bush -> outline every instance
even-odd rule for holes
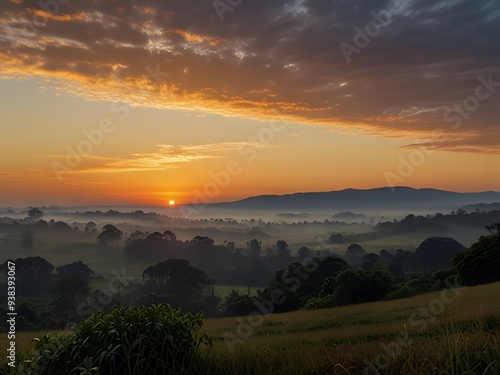
[[[306,303],[304,307],[306,309],[310,310],[327,308],[334,307],[336,306],[335,301],[333,295],[325,295],[327,296],[313,298],[309,299]]]
[[[179,310],[174,310],[168,305],[154,305],[149,307],[130,308],[117,307],[108,315],[99,310],[74,328],[74,333],[66,335],[46,334],[41,339],[36,339],[35,355],[28,371],[31,374],[49,374],[53,375],[64,374],[151,374],[196,373],[201,363],[199,354],[201,346],[211,347],[211,340],[207,335],[197,336],[203,321],[203,315],[199,313],[182,315]]]

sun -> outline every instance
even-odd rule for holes
[[[175,205],[175,201],[173,200],[171,200],[168,202],[170,206],[171,206]]]

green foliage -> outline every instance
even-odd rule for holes
[[[200,356],[202,348],[208,351],[212,344],[211,339],[205,334],[199,337],[199,331],[203,321],[203,313],[181,315],[180,310],[175,310],[166,305],[154,305],[149,307],[131,308],[117,307],[110,313],[96,312],[85,321],[76,325],[74,333],[66,335],[46,334],[39,339],[35,339],[35,356],[30,365],[28,373],[44,375],[73,374],[122,374],[126,375],[195,373],[203,364]]]
[[[313,298],[309,299],[306,303],[304,307],[306,309],[311,310],[327,308],[335,306],[335,300],[333,295],[325,295],[325,296]]]
[[[466,285],[476,285],[490,283],[500,280],[500,234],[495,235],[481,236],[478,241],[471,246],[467,251],[458,254],[451,260],[454,265],[461,282]]]
[[[239,292],[233,289],[228,297],[226,298],[224,311],[225,315],[230,316],[239,316],[248,315],[253,312],[256,308],[254,304],[254,298],[247,295],[240,295]]]
[[[379,268],[375,268],[367,273],[365,271],[348,269],[340,272],[335,276],[326,279],[317,298],[313,298],[307,302],[306,308],[321,308],[339,306],[360,303],[382,300],[386,295],[395,289],[395,283],[392,276]]]
[[[263,301],[273,301],[273,312],[277,313],[281,313],[286,312],[297,310],[301,307],[300,294],[296,288],[288,286],[286,283],[281,283],[275,280],[272,280],[268,287],[261,291],[258,291],[258,300]],[[279,297],[277,299],[275,295]]]
[[[170,259],[147,268],[143,272],[143,277],[150,282],[150,286],[164,293],[177,295],[185,300],[200,298],[206,288],[212,284],[211,280],[207,276],[205,272],[190,265],[188,261],[184,259]]]
[[[397,289],[393,291],[388,293],[384,298],[384,300],[390,300],[395,299],[406,298],[426,293],[437,290],[444,289],[441,287],[440,289],[437,285],[445,285],[442,283],[437,283],[433,281],[433,278],[428,278],[422,277],[409,280],[408,282],[398,285]],[[436,273],[436,278],[442,273]],[[446,274],[444,270],[442,274]]]
[[[332,257],[324,258],[313,258],[301,263],[293,263],[284,270],[278,271],[273,280],[269,283],[268,287],[261,291],[258,296],[260,300],[273,300],[274,293],[279,293],[280,297],[281,303],[275,303],[274,312],[284,312],[296,310],[305,306],[308,300],[317,296],[321,289],[323,284],[328,277],[332,277],[340,272],[349,268],[348,264],[343,259]]]

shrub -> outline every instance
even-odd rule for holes
[[[129,308],[117,307],[109,314],[99,311],[74,327],[74,333],[66,335],[46,335],[36,340],[35,355],[30,365],[28,373],[59,375],[57,374],[128,374],[161,374],[195,373],[201,364],[200,347],[205,346],[207,350],[211,347],[211,339],[205,334],[198,338],[198,333],[203,321],[203,315],[199,313],[182,315],[179,310],[174,310],[168,305],[153,305],[149,307]]]

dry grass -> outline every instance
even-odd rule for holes
[[[396,374],[500,374],[500,299],[498,295],[500,283],[464,289],[454,302],[446,305],[443,313],[435,317],[434,321],[427,319],[417,325],[410,317],[439,297],[441,293],[432,293],[407,299],[312,311],[303,311],[269,316],[264,319],[262,325],[254,328],[250,337],[240,344],[234,344],[232,353],[223,338],[224,332],[236,333],[238,322],[237,318],[207,320],[203,330],[218,339],[210,355],[210,374],[332,374],[375,373],[375,368],[379,369],[379,373]],[[386,363],[386,352],[391,358],[390,365],[379,368]],[[407,338],[398,345],[398,337]],[[381,343],[388,349],[384,350]]]

